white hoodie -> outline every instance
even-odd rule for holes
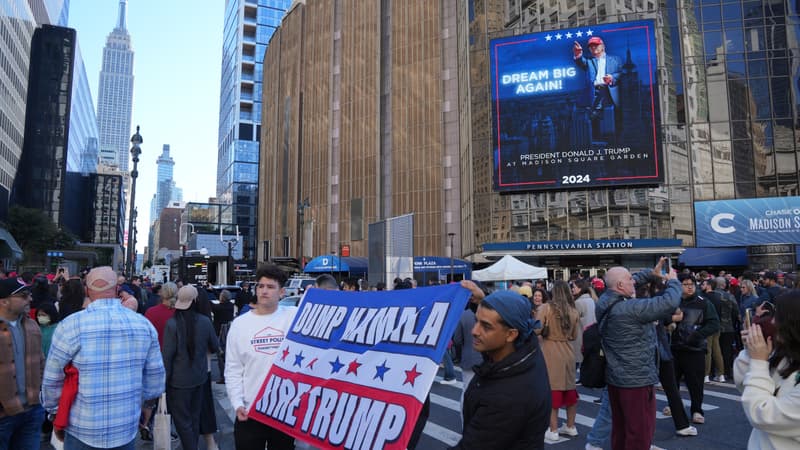
[[[274,313],[266,315],[258,315],[252,310],[236,318],[231,325],[227,337],[225,361],[225,376],[227,394],[232,405],[235,410],[242,406],[248,410],[254,400],[270,369],[275,356],[284,339],[297,312],[297,307],[280,305]]]
[[[746,416],[753,427],[748,444],[748,450],[787,450],[800,448],[800,383],[800,372],[794,372],[784,379],[779,376],[777,369],[771,373],[767,361],[751,359],[745,349],[739,355],[734,365],[734,379],[738,389],[742,392],[742,404]],[[783,361],[779,364],[778,369],[783,367],[787,361]]]

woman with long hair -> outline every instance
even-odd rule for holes
[[[571,342],[576,339],[580,325],[580,316],[575,304],[569,285],[565,281],[555,281],[552,291],[552,296],[547,303],[543,303],[537,310],[535,318],[541,322],[542,326],[537,332],[542,336],[542,350],[546,363],[552,398],[552,406],[549,429],[545,433],[545,441],[551,443],[559,440],[559,433],[568,435],[573,437],[579,435],[575,426],[578,397],[575,377],[576,357]],[[565,407],[567,412],[567,421],[562,427],[558,429],[558,411],[561,407]]]
[[[774,315],[771,320],[774,326],[774,336],[771,332],[773,328],[754,324],[742,332],[745,348],[736,359],[734,367],[734,380],[738,389],[743,393],[741,399],[745,414],[753,428],[748,443],[748,449],[793,449],[800,448],[800,428],[797,421],[800,416],[800,290],[795,289],[780,295],[775,299]]]
[[[208,380],[208,366],[206,355],[209,351],[215,353],[219,350],[219,344],[210,319],[196,311],[197,288],[188,284],[178,291],[174,317],[168,320],[165,328],[162,352],[166,371],[167,404],[183,449],[197,449],[200,432],[200,417],[204,385]]]
[[[575,306],[579,313],[580,319],[580,325],[577,338],[572,343],[576,358],[576,363],[580,364],[583,360],[581,351],[583,342],[583,332],[587,327],[596,322],[595,311],[595,303],[597,298],[591,286],[591,282],[588,278],[574,281],[570,283],[571,293],[573,295]]]
[[[85,289],[82,280],[78,278],[71,278],[61,283],[61,297],[58,303],[59,311],[62,320],[71,314],[82,310],[86,299]]]

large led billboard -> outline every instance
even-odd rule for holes
[[[512,191],[577,188],[637,184],[658,184],[664,179],[661,146],[658,138],[659,118],[657,88],[655,26],[653,20],[646,20],[549,31],[491,40],[491,58],[494,164],[494,188],[499,191]]]

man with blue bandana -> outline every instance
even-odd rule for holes
[[[531,317],[530,304],[527,299],[512,291],[498,291],[486,297],[477,308],[475,325],[472,330],[473,347],[483,355],[483,363],[474,367],[475,376],[469,384],[464,398],[463,415],[464,428],[462,438],[453,449],[480,449],[527,450],[544,448],[544,434],[549,422],[551,403],[550,388],[544,359],[533,331],[535,322]]]

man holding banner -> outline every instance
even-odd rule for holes
[[[534,329],[534,321],[531,317],[530,304],[524,297],[512,291],[496,291],[485,298],[478,307],[476,313],[476,323],[472,330],[473,347],[484,355],[484,362],[475,368],[475,375],[465,393],[463,411],[464,428],[462,438],[452,450],[480,449],[527,450],[544,448],[544,433],[548,426],[551,406],[551,392],[545,364]]]
[[[271,367],[281,345],[297,312],[297,307],[278,305],[285,291],[283,287],[287,279],[286,274],[274,265],[260,266],[256,273],[255,306],[249,311],[236,318],[231,324],[227,337],[225,368],[226,390],[231,403],[236,412],[236,420],[234,426],[235,445],[237,450],[263,450],[268,442],[270,450],[294,450],[294,438],[265,424],[248,418],[248,414],[258,390]]]
[[[442,357],[471,292],[457,284],[377,292],[368,291],[352,292],[309,289],[268,373],[262,379],[247,416],[322,449],[404,450],[408,447]]]

